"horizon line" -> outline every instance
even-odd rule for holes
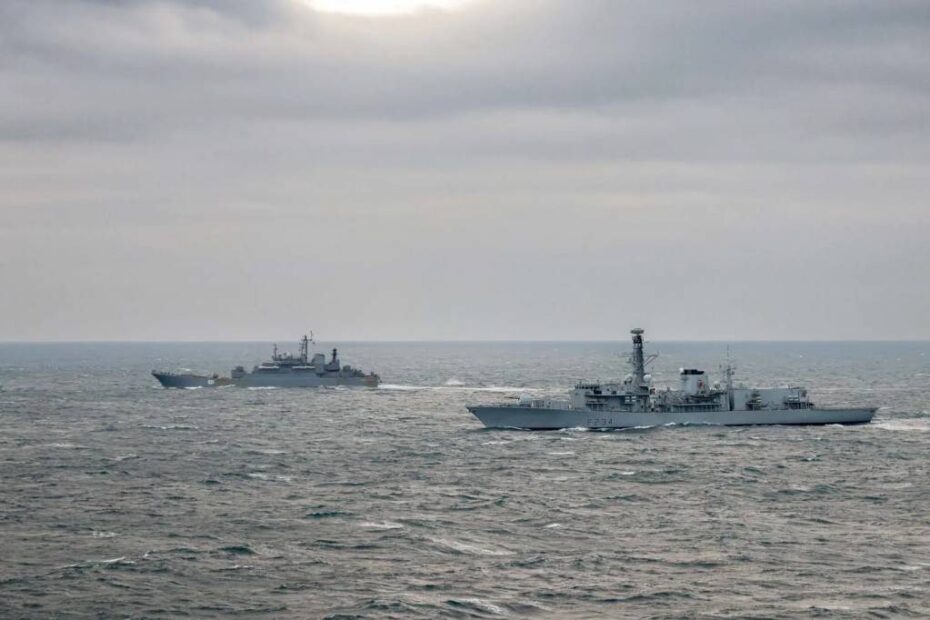
[[[354,344],[500,344],[599,343],[627,342],[627,339],[598,339],[582,338],[580,339],[414,339],[356,340],[321,340],[320,343],[331,344],[337,343]],[[646,342],[661,343],[731,343],[736,344],[749,343],[930,343],[930,338],[910,338],[847,339],[841,338],[815,339],[647,339]],[[291,340],[277,339],[258,340],[250,339],[210,340],[127,340],[107,339],[89,340],[0,340],[0,345],[18,344],[264,344],[286,342]]]

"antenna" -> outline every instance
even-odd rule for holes
[[[310,331],[309,337],[305,334],[300,341],[300,355],[303,363],[306,364],[308,360],[309,356],[309,345],[313,342],[312,331]]]
[[[724,371],[727,389],[728,391],[732,391],[733,385],[733,374],[736,367],[732,364],[730,352],[730,347],[731,346],[727,345],[726,352],[726,365]]]
[[[733,375],[735,368],[731,362],[730,347],[731,346],[727,345],[726,352],[726,365],[723,369],[726,385],[727,402],[729,410],[733,412],[735,403],[734,401],[733,380]]]

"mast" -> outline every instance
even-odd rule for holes
[[[645,378],[645,359],[643,349],[643,338],[644,330],[640,328],[635,328],[631,330],[633,345],[633,352],[631,357],[631,361],[633,368],[633,382],[635,392],[640,395],[648,394],[648,388]]]
[[[733,380],[734,367],[731,360],[729,344],[727,347],[726,366],[724,371],[725,375],[727,398],[729,410],[733,411],[734,405]]]
[[[309,337],[305,334],[300,341],[300,346],[299,350],[301,362],[306,365],[308,361],[309,345]]]
[[[733,375],[734,368],[731,361],[730,352],[730,348],[728,344],[727,348],[725,374],[726,387],[728,391],[732,391],[733,387],[732,379]]]

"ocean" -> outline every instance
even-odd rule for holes
[[[804,384],[819,405],[879,405],[874,423],[848,427],[664,427],[618,431],[519,432],[483,429],[464,406],[522,394],[560,395],[579,379],[616,378],[626,374],[627,343],[340,343],[343,362],[381,374],[381,389],[240,389],[164,390],[149,371],[182,368],[224,373],[237,364],[251,365],[269,356],[269,343],[0,344],[0,616],[7,618],[83,617],[454,618],[864,618],[929,617],[930,608],[930,343],[737,343],[729,346],[739,381],[771,385]],[[679,366],[703,367],[715,375],[728,354],[726,343],[647,343],[660,356],[651,370],[657,384],[674,383]]]

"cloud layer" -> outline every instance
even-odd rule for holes
[[[666,2],[475,0],[461,10],[372,19],[317,13],[301,2],[282,0],[11,1],[0,5],[0,275],[8,294],[0,297],[0,339],[183,339],[280,338],[312,327],[329,339],[618,337],[633,323],[646,325],[657,338],[929,338],[930,182],[930,12],[925,2]]]

